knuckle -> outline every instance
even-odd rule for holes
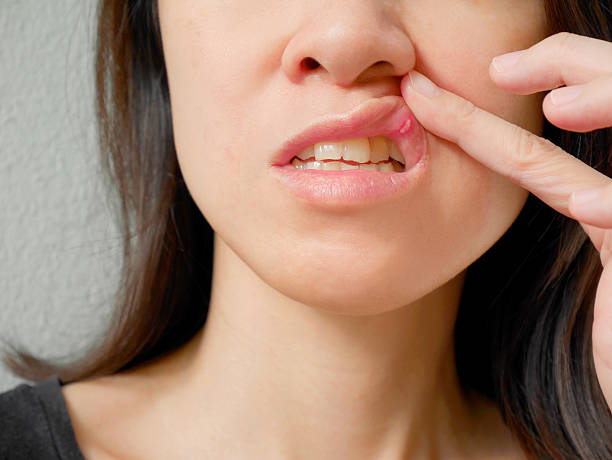
[[[477,107],[471,102],[467,100],[462,100],[455,112],[457,117],[463,125],[470,124],[474,118],[477,111]]]
[[[561,63],[564,57],[569,53],[571,54],[571,50],[575,47],[576,35],[569,32],[560,32],[546,38],[541,42],[533,46],[533,50],[543,55],[547,55],[551,58],[558,59]]]
[[[567,32],[560,32],[552,36],[557,53],[560,58],[569,54],[574,45],[575,35],[571,33]]]
[[[555,34],[550,37],[558,42],[557,43],[561,44],[565,44],[569,41],[573,39],[574,35],[574,34],[571,33],[566,31],[562,31]]]
[[[521,182],[528,176],[530,176],[546,166],[547,162],[553,154],[557,154],[558,147],[551,142],[517,126],[514,126],[510,133],[510,139],[506,144],[509,150],[510,168],[514,179]]]

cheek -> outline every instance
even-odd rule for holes
[[[263,123],[264,118],[283,102],[287,99],[277,96],[272,103],[269,94],[279,93],[278,88],[267,88],[266,82],[274,72],[282,54],[284,42],[269,34],[262,34],[261,30],[280,30],[282,9],[278,7],[271,9],[279,13],[254,14],[254,6],[246,7],[239,1],[210,0],[206,1],[183,0],[175,3],[170,0],[161,0],[162,34],[172,105],[172,115],[175,143],[182,172],[192,194],[206,215],[214,221],[215,214],[226,209],[220,202],[234,203],[243,202],[256,186],[256,177],[262,173],[256,169],[266,157],[261,155],[272,147],[261,133],[277,125],[278,117]]]
[[[254,117],[248,105],[248,95],[256,90],[244,76],[249,58],[237,59],[235,55],[249,55],[240,51],[249,45],[224,32],[224,20],[211,14],[205,23],[201,18],[201,4],[198,9],[192,8],[190,2],[184,1],[179,8],[166,8],[162,15],[162,32],[166,65],[169,81],[175,146],[181,171],[192,196],[214,229],[218,220],[225,220],[225,215],[234,211],[241,198],[249,184],[234,179],[246,155],[249,121]]]
[[[543,118],[541,107],[543,95],[517,96],[506,92],[495,86],[489,76],[489,65],[493,57],[508,52],[527,48],[546,37],[546,17],[542,0],[516,0],[513,8],[509,8],[506,0],[491,0],[486,2],[451,2],[456,23],[439,23],[435,26],[418,15],[410,18],[413,38],[417,55],[417,69],[429,76],[441,86],[471,101],[478,106],[537,134],[541,133]],[[429,7],[425,16],[431,16],[432,12]]]
[[[414,24],[414,39],[417,44],[417,68],[445,88],[471,101],[476,105],[532,132],[541,135],[543,126],[542,95],[520,96],[510,94],[495,86],[489,76],[489,63],[494,56],[510,51],[526,48],[544,38],[543,15],[540,5],[535,2],[523,7],[530,9],[531,25],[514,18],[497,18],[493,16],[490,23],[474,25],[471,29],[467,20],[464,24],[466,33],[457,33],[453,28],[439,29],[435,35],[427,28],[428,24]],[[503,234],[514,220],[524,205],[528,192],[474,160],[457,146],[430,135],[429,139],[432,153],[431,186],[428,192],[432,203],[438,203],[440,214],[437,219],[455,231],[447,236],[454,240],[458,248],[473,250],[472,255],[485,250]],[[449,251],[457,251],[451,247]]]

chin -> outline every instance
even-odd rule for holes
[[[400,308],[416,301],[452,278],[456,273],[441,273],[439,266],[435,272],[421,270],[424,265],[417,259],[402,259],[397,256],[398,252],[390,250],[382,254],[360,254],[355,251],[349,251],[331,256],[328,252],[317,257],[316,252],[309,257],[288,257],[294,263],[283,265],[291,268],[282,270],[259,270],[269,275],[264,280],[269,286],[296,302],[331,313],[354,316],[376,315]]]

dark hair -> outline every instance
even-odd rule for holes
[[[56,374],[65,382],[120,372],[177,349],[202,328],[207,318],[212,274],[213,231],[190,196],[179,170],[173,139],[168,85],[161,42],[156,0],[100,0],[97,51],[97,103],[102,160],[118,194],[124,234],[122,280],[112,321],[103,339],[91,347],[87,354],[66,364],[39,359],[12,344],[3,361],[17,375],[35,381]],[[506,422],[531,458],[612,459],[612,417],[597,381],[592,356],[591,332],[595,289],[602,269],[598,254],[577,222],[560,215],[531,195],[521,213],[506,234],[469,267],[456,325],[456,361],[462,385],[496,401]],[[545,0],[550,34],[565,31],[610,41],[612,37],[612,0]],[[582,134],[566,132],[545,122],[544,136],[603,173],[611,175],[612,129]]]

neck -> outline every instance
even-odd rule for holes
[[[235,443],[235,439],[248,440],[250,458],[297,458],[299,452],[308,453],[307,458],[357,459],[362,458],[432,458],[447,451],[460,449],[458,432],[470,426],[468,401],[460,388],[454,360],[453,329],[464,278],[462,274],[428,295],[404,307],[369,316],[340,315],[294,301],[268,286],[220,239],[216,236],[213,285],[209,314],[205,327],[181,352],[182,371],[177,373],[177,396],[185,403],[183,417],[199,427],[207,426],[205,420],[214,420],[219,442],[239,449],[248,443]]]

